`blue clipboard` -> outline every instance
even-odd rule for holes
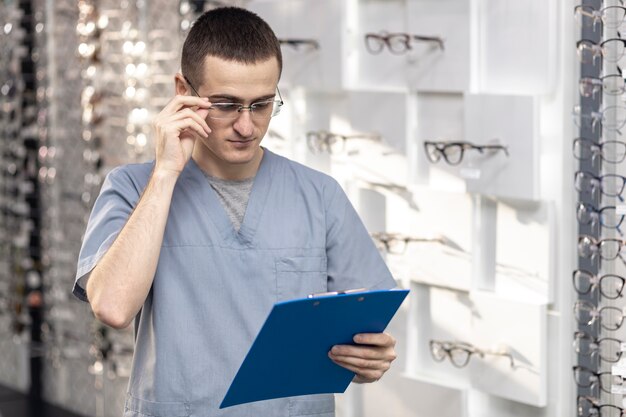
[[[221,404],[220,409],[239,404],[263,400],[301,395],[327,393],[341,393],[345,391],[355,374],[331,361],[328,354],[332,346],[340,344],[353,344],[353,335],[360,333],[382,333],[410,291],[393,289],[350,293],[292,300],[275,304],[238,371]]]

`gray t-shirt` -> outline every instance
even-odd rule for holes
[[[222,205],[226,211],[235,229],[239,230],[244,217],[247,205],[254,180],[254,177],[242,180],[226,180],[218,178],[205,174],[211,186],[217,194]]]

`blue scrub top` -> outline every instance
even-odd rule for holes
[[[340,186],[333,178],[264,149],[264,154],[254,182],[241,228],[237,232],[202,171],[193,160],[187,164],[176,184],[153,285],[141,310],[135,320],[135,350],[126,401],[124,417],[159,416],[168,417],[267,416],[334,416],[334,395],[318,395],[269,400],[218,410],[219,405],[246,354],[274,303],[315,293],[365,287],[372,289],[394,288],[396,284],[367,231]],[[90,272],[108,249],[132,212],[150,177],[154,163],[123,165],[108,174],[91,214],[79,257],[77,274],[73,292],[79,299],[86,301],[85,284]]]

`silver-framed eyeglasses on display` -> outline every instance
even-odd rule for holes
[[[376,133],[365,133],[343,134],[335,133],[323,130],[317,131],[310,131],[306,133],[307,145],[310,151],[314,153],[327,152],[333,154],[338,154],[343,152],[346,148],[346,143],[348,140],[359,139],[363,139],[376,142],[382,142],[382,137]]]

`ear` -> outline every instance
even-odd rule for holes
[[[193,93],[191,89],[181,73],[176,73],[175,78],[175,94],[178,95],[193,95]]]

